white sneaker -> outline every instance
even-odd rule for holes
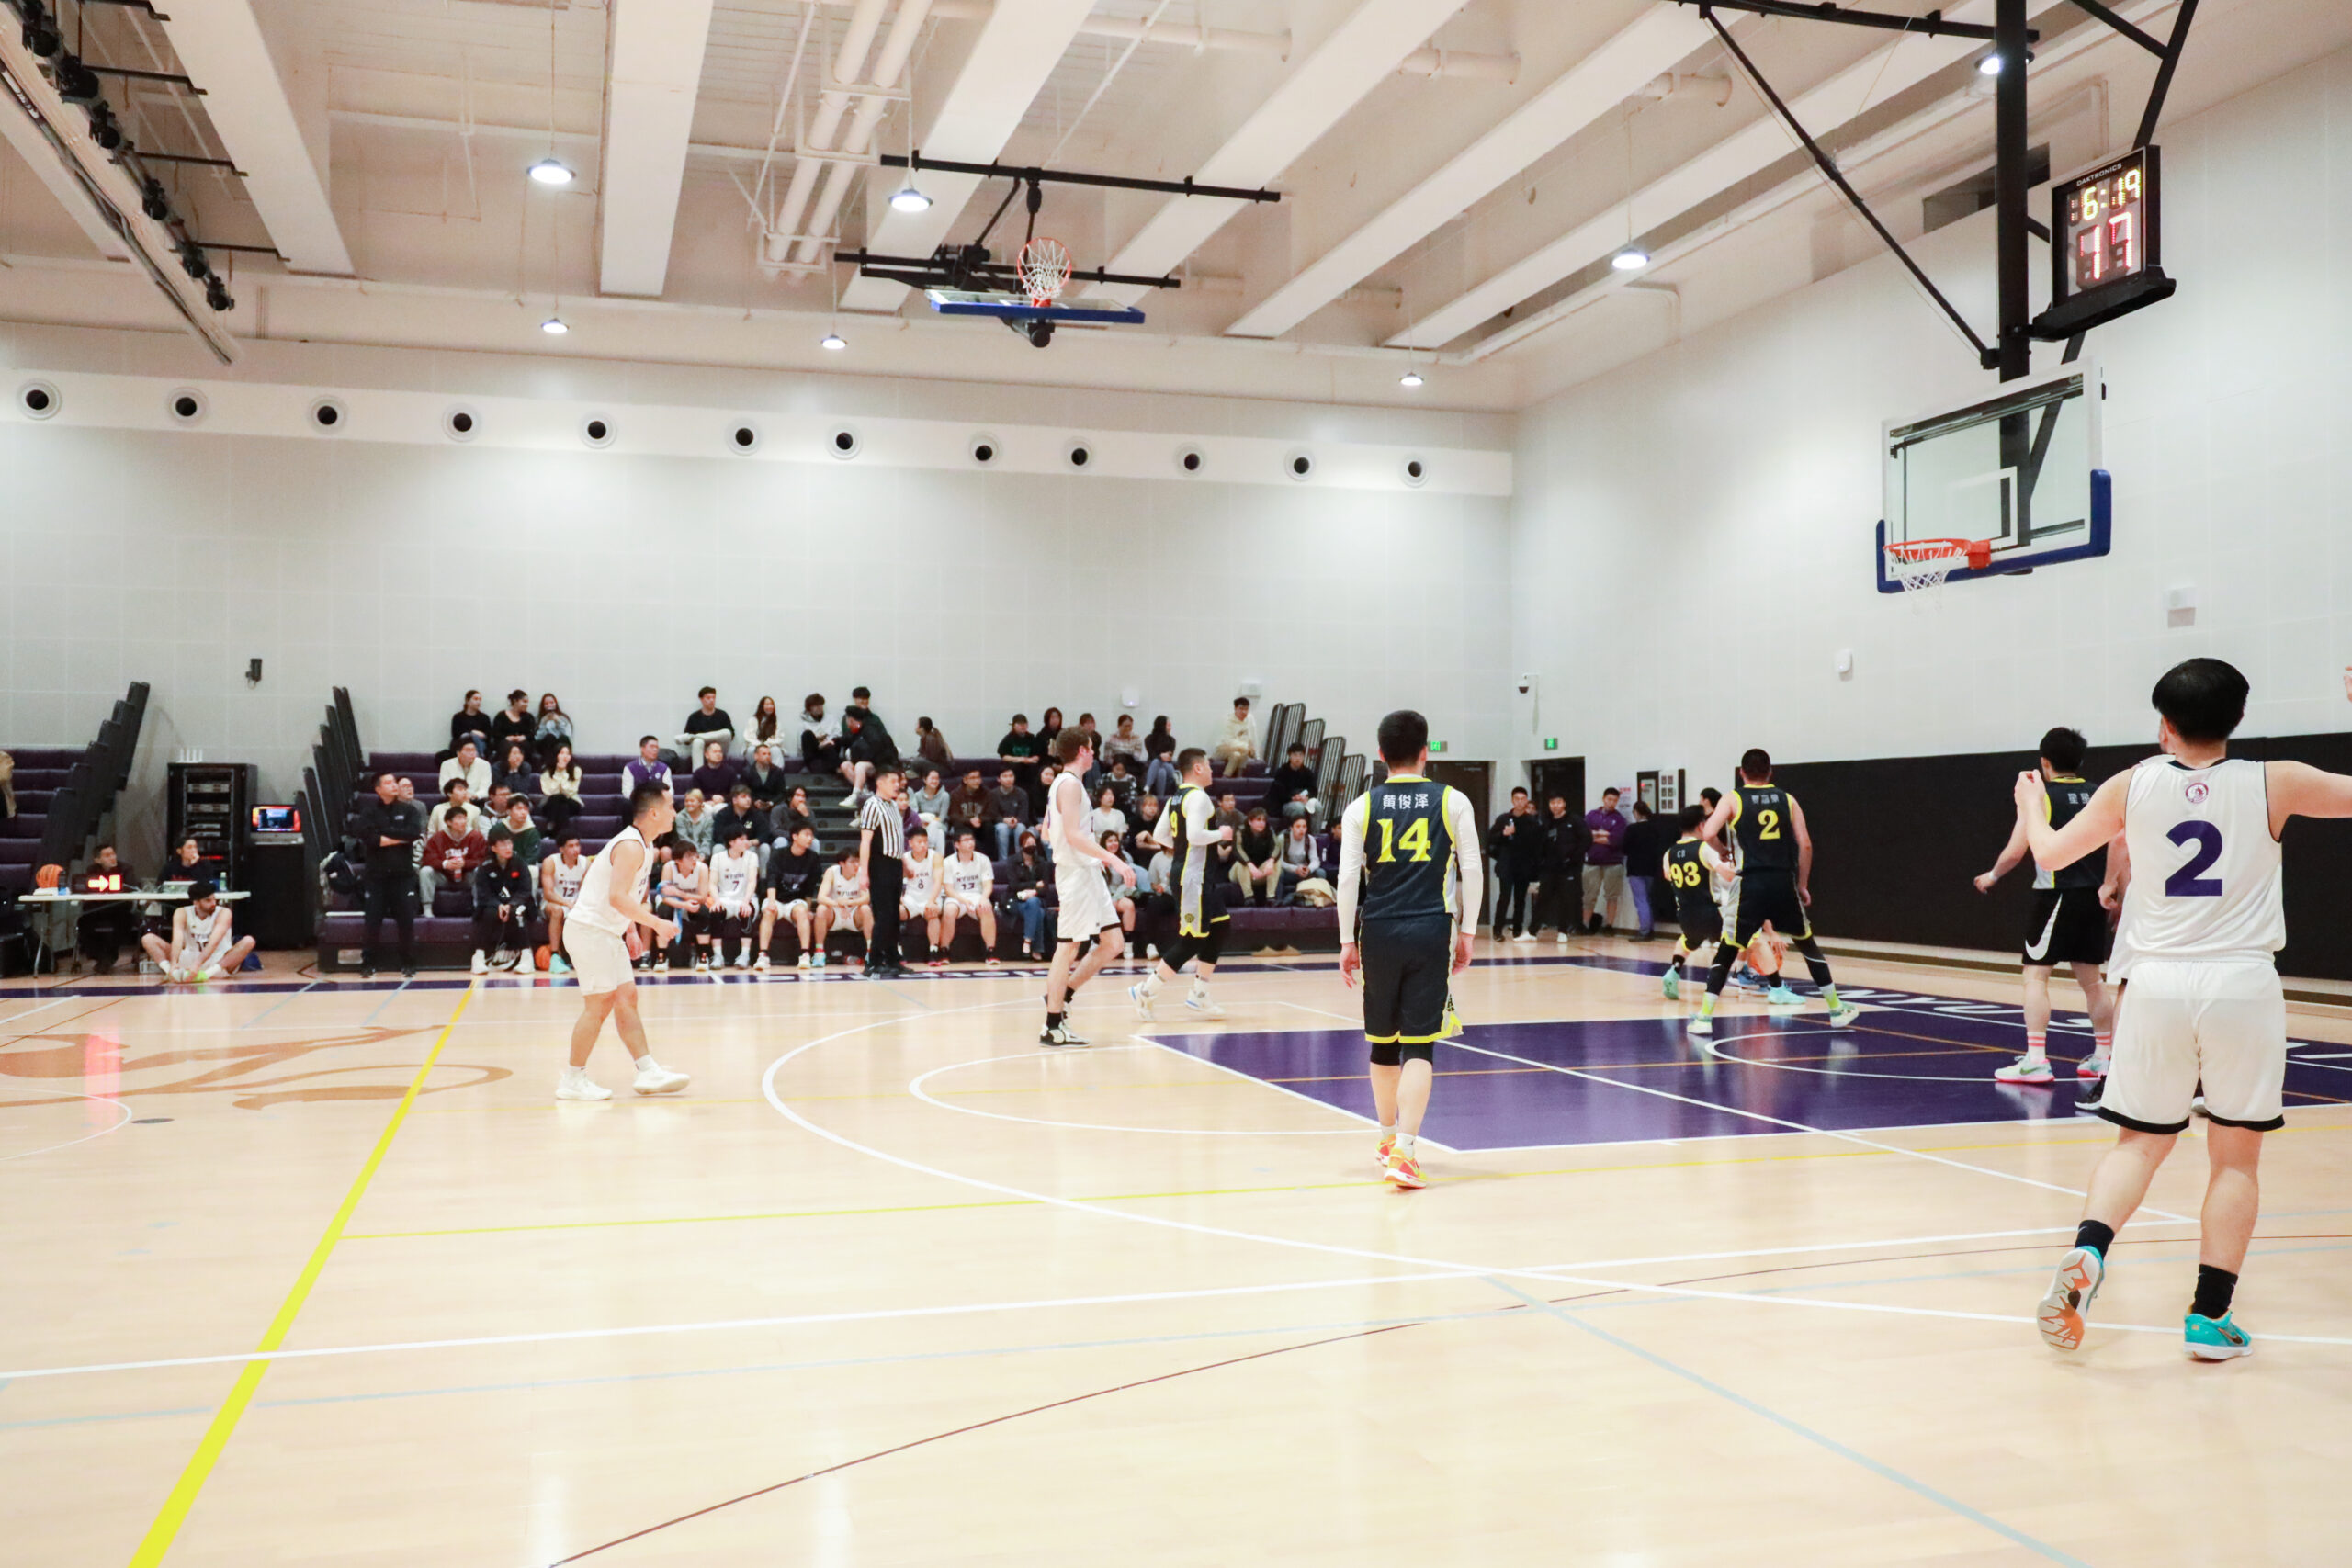
[[[752,967],[752,955],[748,944],[740,951],[734,967],[738,970],[747,970]],[[760,956],[764,960],[764,953]]]
[[[814,966],[813,960],[814,955],[804,951],[797,957],[796,961],[796,967],[801,969],[808,969]]]
[[[656,957],[653,966],[653,972],[658,975],[666,975],[669,971],[671,964],[666,952]]]
[[[1195,990],[1185,997],[1183,1005],[1197,1016],[1207,1019],[1224,1019],[1227,1015],[1226,1010],[1204,992]]]
[[[470,968],[471,973],[478,976],[487,974],[489,967],[486,954],[483,950],[476,949],[472,955]]]
[[[1148,1021],[1153,1018],[1153,996],[1143,989],[1139,983],[1128,988],[1127,994],[1135,1006],[1137,1016]]]
[[[1712,1019],[1702,1015],[1693,1015],[1687,1024],[1688,1032],[1695,1036],[1705,1037],[1713,1036],[1713,1032]]]
[[[707,951],[697,955],[695,965],[695,972],[707,974],[710,971],[712,966],[710,957]]]
[[[691,1081],[689,1075],[664,1067],[649,1056],[641,1062],[632,1085],[633,1090],[640,1096],[674,1093],[684,1089]]]
[[[756,972],[764,972],[770,968],[770,957],[765,952],[762,952],[752,964],[752,968]]]
[[[588,1101],[600,1101],[611,1099],[611,1092],[589,1077],[583,1069],[567,1066],[560,1077],[556,1097],[560,1100]]]
[[[1555,932],[1555,941],[1557,945],[1564,947],[1569,944],[1569,936],[1566,931],[1562,930]]]
[[[1065,1017],[1064,1022],[1057,1025],[1048,1025],[1042,1030],[1039,1039],[1041,1044],[1051,1046],[1083,1047],[1090,1043],[1069,1027]]]
[[[2044,1055],[2020,1055],[2017,1061],[1995,1069],[1993,1076],[1996,1082],[2038,1086],[2050,1086],[2054,1080],[2051,1066]]]
[[[1527,931],[1521,931],[1509,939],[1515,943],[1535,943],[1539,939],[1533,934]]]

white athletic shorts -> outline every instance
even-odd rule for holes
[[[926,918],[928,907],[923,901],[913,899],[902,899],[901,915],[902,920],[911,921],[922,920]]]
[[[951,891],[943,898],[943,912],[951,908],[963,918],[976,918],[988,902],[985,898],[967,899]]]
[[[563,934],[563,946],[583,991],[591,995],[608,993],[633,983],[630,957],[623,936],[575,920],[567,920]]]
[[[2116,1023],[2112,1064],[2098,1114],[2120,1125],[2149,1133],[2176,1133],[2187,1128],[2199,1081],[2212,1122],[2266,1132],[2281,1128],[2287,1021],[2281,982],[2274,965],[2265,961],[2141,960],[2134,964],[2122,994]]]
[[[1056,862],[1057,887],[1059,899],[1057,935],[1060,941],[1091,942],[1102,929],[1116,927],[1120,921],[1100,867],[1094,860],[1067,850]]]
[[[781,902],[771,893],[763,897],[763,910],[774,912],[786,919],[796,918],[797,913],[811,910],[812,907],[808,899],[797,899],[788,903]]]

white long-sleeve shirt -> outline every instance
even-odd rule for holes
[[[1483,874],[1476,810],[1464,793],[1445,786],[1443,795],[1445,822],[1452,840],[1455,884],[1454,913],[1459,931],[1475,931],[1483,897]],[[1343,811],[1337,891],[1341,941],[1356,940],[1358,905],[1367,862],[1365,847],[1369,805],[1369,794],[1359,795]]]

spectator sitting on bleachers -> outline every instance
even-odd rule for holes
[[[710,739],[702,743],[699,763],[693,771],[692,777],[695,787],[700,791],[707,801],[723,801],[729,797],[738,771],[728,756],[727,745],[723,740]]]
[[[417,880],[423,907],[428,916],[433,912],[435,895],[444,888],[465,889],[470,877],[488,857],[488,846],[483,833],[474,826],[470,815],[458,816],[459,802],[453,802],[441,822],[424,840]]]
[[[478,827],[486,834],[491,828],[504,819],[514,797],[514,792],[503,783],[493,783],[486,799],[473,802]]]
[[[1290,818],[1281,840],[1281,863],[1277,902],[1288,907],[1296,902],[1297,890],[1301,885],[1322,876],[1322,862],[1319,846],[1308,818],[1303,815]]]
[[[1231,717],[1222,726],[1210,750],[1212,758],[1222,762],[1224,774],[1228,777],[1238,776],[1256,753],[1250,716],[1250,703],[1248,697],[1236,697]]]
[[[771,812],[778,802],[784,798],[788,787],[786,773],[775,765],[774,746],[763,742],[755,745],[752,764],[742,773],[741,781],[750,787],[755,808],[763,813]]]
[[[560,836],[582,809],[582,790],[584,773],[573,755],[570,741],[558,741],[546,769],[540,775],[541,812],[550,831]]]
[[[624,794],[628,793],[646,783],[659,784],[675,792],[669,764],[662,758],[659,739],[652,735],[646,735],[639,740],[639,756],[625,764]]]
[[[756,704],[752,721],[745,739],[746,750],[766,745],[772,751],[784,744],[779,711],[775,699],[771,695],[763,695]]]
[[[1232,837],[1237,840],[1245,821],[1238,806],[1237,793],[1229,786],[1219,791],[1216,798],[1216,809],[1212,818],[1214,827],[1232,829]]]
[[[1106,768],[1097,767],[1101,776],[1097,789],[1107,787],[1114,792],[1118,807],[1132,818],[1141,795],[1140,781],[1130,769],[1126,759],[1123,756],[1111,759]]]
[[[1174,768],[1172,760],[1178,748],[1167,715],[1156,716],[1151,731],[1143,739],[1147,761],[1143,780],[1145,790],[1165,800],[1171,799],[1181,787],[1181,781]]]
[[[577,739],[571,718],[562,709],[555,694],[548,692],[543,694],[539,703],[533,737],[536,753],[544,764],[552,759],[558,747],[573,744]]]
[[[12,754],[0,750],[0,820],[13,818],[17,813],[17,800],[13,784],[14,761]]]
[[[750,968],[761,897],[761,866],[752,846],[752,830],[747,821],[740,821],[719,834],[720,852],[711,859],[709,877],[712,893],[712,919],[718,942],[717,962],[722,969],[731,962],[735,969]]]
[[[1239,853],[1231,876],[1244,897],[1262,907],[1270,905],[1278,887],[1282,861],[1280,844],[1270,826],[1268,813],[1262,806],[1250,808],[1239,837]]]
[[[1102,761],[1106,768],[1111,759],[1126,759],[1131,773],[1139,779],[1147,760],[1147,750],[1143,738],[1136,734],[1134,716],[1123,712],[1117,718],[1114,734],[1102,739]]]
[[[1093,754],[1096,769],[1103,766],[1102,739],[1094,716],[1090,712],[1082,712],[1075,728],[1087,736],[1090,751]],[[1098,786],[1090,779],[1088,785],[1090,792]]]
[[[1323,806],[1316,795],[1317,778],[1315,770],[1306,765],[1306,748],[1301,743],[1293,743],[1288,749],[1283,764],[1273,770],[1266,799],[1286,819],[1304,816],[1319,823]]]
[[[792,836],[797,829],[806,829],[814,836],[815,829],[806,787],[794,786],[786,799],[778,804],[771,814],[774,844],[788,845]]]
[[[512,793],[528,798],[537,784],[537,770],[529,759],[528,747],[523,739],[504,741],[502,760],[492,774],[493,787],[503,785]]]
[[[839,740],[825,722],[825,697],[813,692],[806,698],[800,718],[801,725],[800,748],[805,772],[820,774],[832,773],[838,765],[840,758]]]
[[[1030,730],[1026,715],[1018,713],[1012,716],[1007,734],[998,741],[997,752],[1000,761],[1012,771],[1025,791],[1030,791],[1035,782],[1038,761],[1044,750],[1038,739]],[[1035,810],[1036,798],[1032,792],[1031,809]]]
[[[854,716],[866,728],[872,728],[876,716],[872,706],[870,688],[861,685],[853,688],[850,704],[842,710],[842,728],[845,737],[849,719]]]
[[[674,836],[671,844],[672,859],[662,872],[656,909],[677,923],[679,933],[676,945],[681,961],[692,948],[696,969],[707,971],[712,936],[711,888],[699,847],[691,840]],[[657,973],[667,973],[671,953],[666,948],[657,955],[654,966]]]
[[[1147,907],[1159,916],[1172,916],[1176,908],[1174,892],[1171,881],[1174,866],[1172,850],[1163,845],[1151,854],[1148,870]]]
[[[1000,770],[997,787],[987,795],[987,804],[979,824],[991,833],[996,860],[1012,861],[1022,827],[1028,821],[1031,807],[1028,795],[1020,785],[1015,767],[1008,765]]]
[[[470,738],[478,751],[488,744],[490,732],[489,721],[482,712],[482,694],[478,690],[469,690],[465,694],[461,709],[451,717],[449,747],[442,757],[453,756],[463,742]]]
[[[465,825],[458,836],[480,830],[486,823],[481,808],[472,803],[470,791],[464,779],[451,779],[446,786],[446,798],[424,818],[427,836],[441,829],[453,817],[461,818]]]
[[[519,742],[527,750],[536,736],[536,723],[527,707],[527,692],[518,688],[510,692],[505,708],[492,717],[490,724],[490,743],[484,750],[486,754],[503,754],[509,742]]]
[[[717,705],[716,689],[706,685],[697,694],[698,707],[687,716],[682,733],[676,738],[680,754],[688,759],[701,756],[704,742],[714,738],[721,743],[722,754],[736,733],[729,715]]]
[[[1057,706],[1046,708],[1041,716],[1037,731],[1040,758],[1053,757],[1053,744],[1064,727],[1063,712]]]
[[[1050,864],[1041,851],[1037,833],[1023,828],[1018,834],[1015,853],[1008,858],[1007,901],[1023,924],[1023,956],[1030,962],[1046,962],[1049,956],[1047,942],[1049,914],[1043,893],[1053,874]]]
[[[958,786],[949,797],[944,820],[951,840],[955,832],[966,829],[973,829],[977,840],[994,839],[987,828],[989,797],[979,768],[972,768],[966,771]]]
[[[505,828],[513,843],[515,860],[527,870],[535,873],[542,853],[543,835],[533,822],[530,801],[524,795],[517,794],[509,795],[503,816],[495,820]],[[498,829],[494,825],[489,831],[493,833]]]
[[[870,943],[874,926],[869,895],[861,872],[861,846],[854,842],[843,847],[821,878],[815,934],[820,966],[827,936],[834,929],[853,930]]]
[[[487,858],[474,870],[472,882],[474,949],[470,971],[479,976],[492,968],[513,970],[528,946],[526,933],[535,913],[532,876],[507,828],[503,824],[490,830]]]
[[[899,752],[886,728],[868,712],[854,708],[844,713],[842,757],[839,773],[851,786],[850,802],[854,808],[870,791],[876,770],[899,764]]]
[[[917,816],[944,839],[953,801],[944,785],[942,769],[933,765],[922,772],[920,786],[910,794],[909,805]]]
[[[953,760],[953,754],[942,732],[929,716],[922,716],[917,719],[916,735],[916,749],[918,756],[927,764],[944,772]]]
[[[1166,846],[1160,840],[1159,835],[1162,826],[1163,808],[1158,795],[1144,794],[1138,797],[1133,816],[1130,836],[1136,849],[1147,856]]]
[[[540,863],[540,901],[548,924],[548,944],[550,951],[549,973],[560,975],[571,970],[563,945],[563,924],[579,893],[590,863],[582,854],[579,834],[566,830],[556,831],[557,851]]]
[[[707,810],[705,797],[699,788],[689,788],[675,816],[673,832],[682,840],[693,844],[699,853],[707,855],[712,847],[716,825],[713,814]]]
[[[1118,916],[1123,933],[1131,938],[1135,930],[1137,911],[1132,887],[1112,866],[1106,864],[1098,868],[1108,885],[1114,908]],[[1136,874],[1136,884],[1140,885],[1147,874],[1126,856],[1123,847],[1123,836],[1114,829],[1101,832],[1098,840],[1102,846],[1126,864]]]
[[[433,818],[444,808],[447,800],[428,805],[417,798],[413,779],[403,776],[397,779],[394,799],[411,808],[416,830],[408,841],[408,856],[412,869],[411,881],[413,886],[414,867],[421,863],[424,839],[433,829]]]
[[[763,872],[768,853],[767,815],[759,810],[753,799],[749,783],[740,779],[733,784],[726,804],[714,814],[714,845],[725,845],[735,832],[742,832],[755,846],[755,858]]]
[[[492,771],[488,761],[481,755],[473,739],[469,738],[459,743],[452,756],[441,762],[437,781],[444,788],[453,779],[463,779],[474,797],[480,798],[487,795],[493,781]]]
[[[1099,840],[1106,834],[1117,835],[1123,840],[1127,829],[1127,819],[1118,805],[1115,792],[1106,784],[1097,794],[1094,808],[1088,815],[1087,831]]]
[[[940,938],[943,858],[932,845],[928,830],[919,826],[907,832],[901,897],[901,925],[922,929],[933,967],[944,967],[946,960]]]
[[[800,950],[797,966],[806,968],[822,965],[823,942],[814,931],[818,896],[825,868],[814,847],[814,829],[804,822],[795,827],[786,845],[771,853],[765,880],[755,971],[768,967],[770,942],[778,918],[790,920],[797,937]]]
[[[969,825],[957,825],[954,829],[956,851],[943,867],[944,890],[939,907],[937,954],[943,961],[949,956],[959,920],[973,922],[980,932],[987,964],[999,964],[996,952],[997,932],[993,899],[993,871],[989,860],[976,853],[977,831]]]

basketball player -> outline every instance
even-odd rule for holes
[[[1082,779],[1094,764],[1091,737],[1083,728],[1069,728],[1056,736],[1052,752],[1062,767],[1048,787],[1045,814],[1046,840],[1050,846],[1059,903],[1057,947],[1049,973],[1041,1044],[1077,1047],[1087,1043],[1067,1024],[1067,1013],[1077,990],[1124,951],[1120,923],[1103,872],[1106,867],[1130,889],[1135,884],[1134,867],[1125,860],[1102,847],[1087,830],[1088,806]],[[1077,954],[1080,943],[1094,942],[1082,960]]]
[[[1812,842],[1803,811],[1793,796],[1771,783],[1771,762],[1767,751],[1752,748],[1741,757],[1737,781],[1705,824],[1703,837],[1713,838],[1730,829],[1738,854],[1740,891],[1720,933],[1707,996],[1689,1027],[1693,1035],[1712,1036],[1713,1014],[1736,956],[1753,942],[1769,923],[1802,953],[1828,1009],[1832,1027],[1849,1027],[1860,1015],[1860,1009],[1839,998],[1827,961],[1811,930],[1808,911]],[[1782,986],[1782,1006],[1797,998]]]
[[[922,929],[933,968],[946,966],[946,960],[940,935],[940,897],[942,883],[942,857],[933,849],[929,830],[920,826],[907,835],[907,851],[903,858],[903,886],[900,898],[901,922]]]
[[[977,829],[968,824],[956,829],[956,852],[944,866],[944,894],[938,906],[937,957],[944,963],[950,953],[959,919],[976,924],[981,936],[987,964],[992,967],[1001,964],[996,952],[997,928],[992,898],[992,863],[976,853]]]
[[[1140,1018],[1150,1020],[1154,998],[1162,987],[1176,980],[1186,963],[1194,964],[1194,981],[1183,1002],[1196,1016],[1221,1020],[1226,1012],[1211,997],[1207,984],[1221,956],[1230,920],[1222,894],[1230,880],[1219,868],[1216,847],[1232,840],[1232,827],[1216,823],[1216,808],[1207,791],[1215,775],[1208,752],[1192,747],[1178,754],[1179,792],[1161,819],[1160,831],[1171,857],[1169,882],[1177,904],[1178,935],[1160,953],[1155,968],[1128,991]]]
[[[188,902],[175,911],[169,945],[158,934],[144,935],[141,944],[150,959],[158,964],[169,983],[202,983],[222,974],[235,974],[257,946],[254,938],[234,938],[232,916],[217,897],[218,887],[207,878],[190,884]]]
[[[1428,722],[1415,710],[1397,710],[1381,719],[1376,742],[1389,775],[1351,803],[1343,813],[1338,892],[1342,980],[1363,987],[1370,1077],[1380,1125],[1375,1157],[1387,1181],[1406,1190],[1427,1185],[1418,1161],[1418,1135],[1430,1099],[1435,1042],[1457,1032],[1449,980],[1468,967],[1483,886],[1476,814],[1466,795],[1428,779]]]
[[[678,937],[678,926],[656,914],[646,903],[652,857],[651,841],[670,832],[675,812],[666,784],[650,781],[634,786],[629,796],[629,822],[592,861],[564,928],[566,950],[583,991],[583,1010],[573,1030],[569,1061],[556,1090],[559,1100],[608,1100],[611,1092],[588,1077],[584,1069],[606,1018],[611,1017],[637,1067],[633,1089],[642,1095],[674,1093],[688,1085],[688,1075],[664,1067],[650,1055],[639,1013],[630,960],[644,945],[634,929],[642,925],[664,947]]]
[[[2002,1083],[2047,1087],[2054,1078],[2045,1053],[2051,1012],[2050,982],[2055,966],[2068,964],[2084,994],[2094,1033],[2093,1054],[2076,1066],[2077,1077],[2095,1080],[2106,1076],[2111,1051],[2112,1005],[2100,978],[2109,950],[2109,909],[2115,893],[2107,871],[2108,857],[2104,847],[2061,869],[2035,868],[2033,906],[2021,949],[2027,1051],[2017,1062],[1995,1069],[1993,1077]],[[2087,744],[2081,733],[2061,726],[2047,732],[2041,741],[2039,762],[2050,827],[2066,827],[2093,797],[2093,788],[2079,775]],[[2028,854],[2027,835],[2020,822],[1991,869],[1973,879],[1977,891],[1986,894]]]
[[[564,927],[567,916],[575,904],[590,863],[580,852],[580,835],[566,829],[562,833],[558,853],[541,862],[541,902],[548,924],[549,974],[563,974],[571,972],[564,949]]]
[[[2184,1330],[2187,1352],[2203,1360],[2249,1355],[2251,1339],[2232,1319],[2233,1293],[2257,1215],[2261,1134],[2283,1126],[2286,1010],[2274,955],[2285,942],[2279,835],[2290,817],[2352,818],[2352,779],[2294,761],[2230,760],[2226,743],[2244,716],[2249,683],[2231,664],[2199,657],[2173,667],[2153,689],[2162,755],[2104,782],[2068,823],[2052,826],[2046,784],[2039,773],[2020,774],[2015,791],[2019,823],[2039,865],[2052,871],[2075,863],[2121,833],[2132,871],[2109,972],[2120,987],[2113,1063],[2098,1115],[2120,1125],[2117,1144],[2096,1167],[2075,1246],[2064,1255],[2037,1316],[2044,1342],[2063,1350],[2080,1347],[2086,1310],[2102,1284],[2107,1254],[2188,1122],[2202,1077],[2210,1179],[2200,1215],[2200,1265]]]
[[[711,858],[709,878],[713,899],[711,913],[716,926],[718,968],[728,967],[729,946],[734,948],[733,966],[740,970],[751,968],[754,933],[760,910],[759,859],[750,845],[750,829],[741,821],[730,825],[719,852]]]
[[[1682,931],[1663,978],[1663,995],[1669,999],[1679,998],[1682,968],[1702,952],[1710,961],[1723,933],[1723,917],[1715,897],[1718,885],[1729,881],[1731,868],[1712,844],[1699,835],[1708,815],[1706,808],[1696,804],[1683,808],[1679,818],[1679,836],[1665,858],[1666,877],[1675,895],[1677,921]]]

